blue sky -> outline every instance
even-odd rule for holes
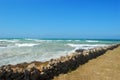
[[[10,38],[14,37],[23,38],[119,38],[120,40],[120,0],[0,0],[0,36],[1,38],[5,37]]]

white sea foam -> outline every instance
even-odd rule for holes
[[[15,46],[20,47],[31,47],[36,45],[40,45],[38,44],[30,43],[26,43],[22,44],[18,43],[16,44],[15,45]]]
[[[35,60],[41,61],[44,62],[50,60],[50,59],[56,59],[56,58],[59,58],[60,56],[64,56],[68,54],[68,51],[56,51],[56,53],[55,52],[47,52],[45,53]],[[57,54],[56,53],[57,53]]]
[[[2,39],[4,40],[0,40],[0,42],[10,42],[15,43],[13,42],[18,42],[20,40],[12,39],[14,40],[10,40]]]
[[[73,47],[76,49],[74,50],[79,49],[88,49],[97,47],[108,46],[105,44],[67,44],[68,46]]]
[[[45,42],[47,40],[36,40],[38,39],[34,40],[34,41],[39,42]]]
[[[0,44],[0,48],[4,48],[8,46],[9,45],[4,44]]]
[[[101,46],[106,46],[106,44],[73,44],[69,43],[71,44],[66,44],[72,47],[83,46],[96,46],[94,47]]]
[[[33,39],[33,41],[38,42],[52,42],[54,40],[45,40]]]
[[[51,40],[47,40],[35,39],[0,39],[0,66],[2,65],[11,64],[15,64],[23,62],[27,62],[36,61],[34,60],[39,61],[48,61],[48,60],[53,58],[57,58],[61,56],[67,55],[68,53],[72,51],[72,52],[76,50],[77,49],[90,49],[96,47],[100,47],[108,45],[108,41],[107,43],[107,45],[105,41],[104,41],[98,44],[97,42],[100,40],[71,40],[73,39],[66,40],[62,39],[54,40],[55,39]],[[96,41],[96,45],[95,43]]]
[[[31,39],[28,38],[24,40],[30,41],[41,42],[47,41],[45,40],[35,39]]]
[[[100,41],[92,40],[86,40],[86,42],[98,42]]]
[[[25,38],[25,40],[38,40],[36,39],[35,39]]]

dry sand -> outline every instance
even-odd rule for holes
[[[77,69],[66,74],[62,74],[54,78],[53,80],[120,80],[120,47],[116,48],[117,49],[107,51],[106,53],[100,56],[95,59],[89,60],[87,64],[86,62],[85,64],[78,67]]]

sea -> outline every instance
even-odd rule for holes
[[[75,51],[77,49],[89,49],[97,47],[109,46],[108,45],[120,43],[120,40],[114,39],[116,40],[112,39],[30,39],[26,38],[28,39],[18,38],[20,39],[16,38],[6,38],[8,39],[3,38],[1,39],[0,40],[0,66],[5,65],[11,64],[14,65],[20,63],[26,62],[39,61],[43,62],[47,61],[51,59],[59,58],[60,56],[64,56],[70,53]]]

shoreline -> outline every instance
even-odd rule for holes
[[[116,45],[107,46],[107,47],[96,48],[88,50],[82,51],[84,52],[78,51],[74,53],[72,53],[66,56],[63,56],[57,59],[51,59],[50,61],[44,62],[34,61],[30,63],[23,63],[15,65],[8,65],[0,67],[0,79],[5,79],[3,80],[9,79],[14,80],[12,79],[17,80],[40,80],[38,79],[51,80],[54,76],[58,76],[59,74],[66,73],[75,69],[81,65],[87,62],[87,61],[97,57],[103,54],[108,50],[111,50],[119,46],[120,46],[120,44],[116,44]]]
[[[119,78],[120,74],[119,75],[120,71],[120,61],[119,63],[120,59],[120,46],[112,50],[109,50],[102,55],[94,59],[89,60],[89,62],[88,62],[83,65],[79,66],[76,70],[68,72],[69,73],[63,74],[58,75],[60,76],[56,76],[51,80],[120,80],[120,76]]]
[[[28,63],[32,62],[33,61],[39,61],[43,62],[48,61],[51,59],[55,59],[68,54],[73,51],[75,51],[75,50],[80,48],[81,49],[88,49],[96,47],[101,47],[110,45],[120,43],[120,41],[114,40],[110,40],[104,39],[106,40],[101,40],[95,39],[97,40],[92,39],[94,40],[86,39],[78,39],[80,40],[74,39],[76,40],[68,39],[69,40],[60,39],[56,40],[52,39],[45,40],[37,39],[0,39],[1,44],[0,45],[0,56],[1,54],[0,58],[1,62],[0,60],[0,66],[5,65],[11,64],[14,65],[21,63],[27,62]]]

